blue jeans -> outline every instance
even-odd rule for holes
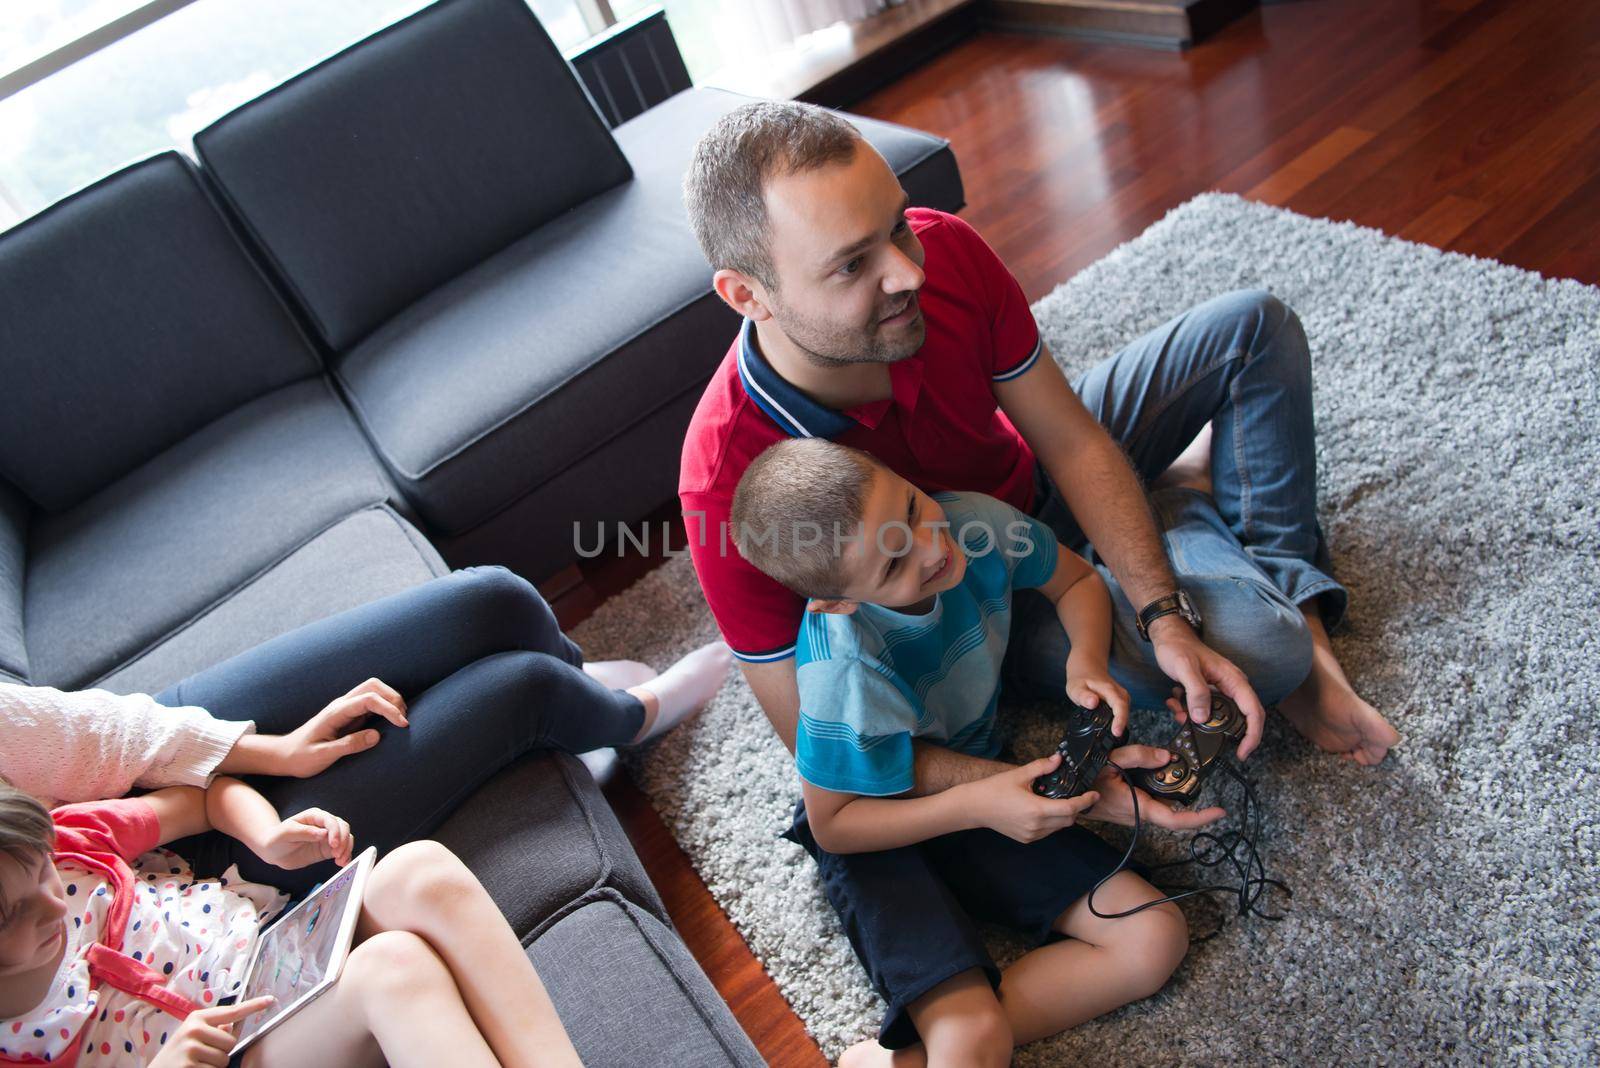
[[[249,780],[286,816],[316,806],[348,820],[359,846],[375,845],[381,853],[427,834],[495,772],[533,749],[552,748],[574,753],[631,742],[644,721],[644,707],[633,695],[606,687],[581,670],[582,652],[564,633],[536,587],[501,567],[480,567],[459,571],[296,629],[181,681],[154,698],[164,706],[202,706],[219,720],[252,720],[263,735],[292,732],[331,700],[373,676],[397,689],[407,701],[409,727],[401,729],[379,720],[380,743],[307,779],[253,777]],[[244,878],[300,894],[332,873],[331,862],[289,872],[263,862],[231,838],[210,832],[172,845],[199,873],[214,874],[237,862]]]
[[[1154,330],[1080,376],[1072,388],[1123,449],[1146,484],[1164,472],[1209,421],[1214,423],[1211,462],[1213,497],[1178,487],[1152,493],[1151,502],[1173,572],[1202,615],[1204,642],[1245,672],[1262,703],[1272,705],[1301,685],[1310,670],[1312,646],[1300,605],[1315,598],[1324,624],[1331,630],[1343,619],[1348,594],[1332,576],[1328,550],[1316,514],[1316,465],[1309,350],[1300,321],[1288,307],[1264,291],[1239,291],[1202,303]],[[1053,528],[1062,542],[1093,562],[1110,588],[1114,612],[1110,669],[1137,707],[1160,708],[1172,686],[1134,625],[1140,606],[1130,604],[1115,577],[1087,541],[1058,491],[1040,466],[1034,513]],[[1052,606],[1032,590],[1017,595],[1006,667],[1007,687],[1023,697],[1061,696],[1069,644]]]

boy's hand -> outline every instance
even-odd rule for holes
[[[281,868],[292,870],[332,858],[340,867],[349,863],[353,846],[353,836],[347,822],[320,809],[309,809],[284,820],[260,843],[246,843],[261,859]]]
[[[1119,739],[1126,736],[1130,699],[1126,690],[1112,678],[1103,657],[1098,662],[1069,655],[1066,667],[1066,693],[1069,699],[1087,709],[1096,709],[1102,699],[1109,704],[1113,713],[1112,734]]]
[[[1192,812],[1177,808],[1136,788],[1132,791],[1114,764],[1126,769],[1143,768],[1151,769],[1163,767],[1171,759],[1168,750],[1142,745],[1130,745],[1117,748],[1110,753],[1106,765],[1099,774],[1094,785],[1100,796],[1099,802],[1083,813],[1084,817],[1127,826],[1133,825],[1133,792],[1137,792],[1139,818],[1143,822],[1170,830],[1191,830],[1206,826],[1226,815],[1225,809],[1216,806]]]
[[[1099,795],[1092,791],[1071,798],[1053,799],[1039,796],[1032,791],[1033,780],[1056,769],[1061,758],[1058,752],[1014,769],[974,781],[956,789],[967,790],[978,823],[1022,843],[1032,843],[1076,822],[1078,816],[1099,801]]]
[[[271,994],[230,1005],[199,1009],[186,1016],[172,1037],[150,1063],[150,1068],[198,1068],[202,1066],[225,1068],[237,1040],[231,1030],[233,1023],[270,1007],[276,1000]]]

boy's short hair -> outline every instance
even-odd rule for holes
[[[873,476],[881,465],[865,452],[819,438],[799,438],[780,442],[755,457],[740,479],[730,509],[731,534],[741,555],[755,567],[801,596],[820,599],[841,598],[844,582],[841,561],[846,539],[857,536]]]
[[[742,106],[723,116],[698,142],[683,183],[684,199],[691,226],[713,271],[730,267],[751,277],[772,292],[778,291],[778,280],[769,242],[769,220],[764,196],[767,182],[775,176],[789,175],[850,162],[864,138],[850,122],[834,112],[816,105],[785,101],[761,101]]]
[[[40,853],[49,854],[54,848],[54,826],[48,811],[38,800],[0,780],[0,852],[19,860],[29,860]]]

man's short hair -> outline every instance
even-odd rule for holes
[[[861,519],[878,462],[862,451],[818,438],[799,438],[783,441],[765,450],[747,467],[735,491],[730,512],[733,539],[742,556],[755,567],[801,596],[827,600],[843,596],[844,578],[841,557],[849,539],[861,536]]]
[[[48,812],[38,800],[0,780],[0,853],[7,854],[20,861],[30,861],[34,855],[50,853],[54,846],[54,825]]]
[[[699,140],[684,180],[684,200],[693,230],[712,269],[737,269],[776,293],[778,284],[770,246],[769,220],[764,197],[765,184],[772,176],[797,174],[832,164],[848,164],[863,138],[853,125],[832,111],[815,105],[794,102],[764,101],[741,106],[723,117]]]

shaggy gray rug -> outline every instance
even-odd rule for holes
[[[1265,858],[1295,892],[1283,923],[1232,920],[1218,937],[1196,947],[1162,994],[1019,1052],[1018,1064],[1113,1063],[1596,1063],[1600,1006],[1591,954],[1600,946],[1595,719],[1600,690],[1597,473],[1600,469],[1600,291],[1215,194],[1193,200],[1034,306],[1049,345],[1071,374],[1186,307],[1234,287],[1267,287],[1300,312],[1313,345],[1322,519],[1352,607],[1335,649],[1358,688],[1406,737],[1383,767],[1367,770],[1317,752],[1274,716],[1250,771],[1266,804]],[[633,772],[722,906],[830,1058],[876,1029],[883,1007],[857,964],[802,850],[778,838],[797,792],[793,765],[738,677],[703,715],[636,761]],[[675,559],[605,606],[575,634],[591,657],[636,656],[661,663],[716,635],[687,559]],[[1057,737],[1039,708],[1011,712],[1018,754],[1044,754]],[[1146,861],[1177,855],[1170,836],[1142,848]],[[1152,713],[1135,722],[1152,741],[1170,729]],[[992,945],[1003,962],[1022,948],[997,931]],[[1216,912],[1190,910],[1192,927],[1207,928]]]

